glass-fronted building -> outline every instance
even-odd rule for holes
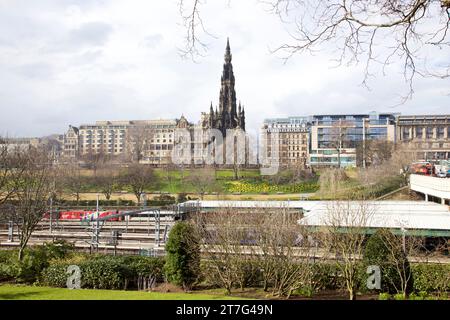
[[[339,166],[343,167],[352,166],[356,166],[357,162],[356,155],[356,148],[366,140],[383,140],[395,142],[395,120],[396,114],[373,112],[369,114],[318,115],[312,116],[310,132],[311,138],[311,146],[309,158],[309,164],[312,166]]]

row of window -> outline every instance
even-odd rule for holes
[[[424,136],[424,130],[425,132],[425,137],[428,139],[432,139],[434,136],[434,131],[436,131],[436,138],[441,139],[445,137],[445,132],[447,129],[447,137],[450,137],[450,127],[439,127],[435,128],[431,127],[416,127],[411,130],[411,131],[413,135],[417,138],[423,138]],[[406,127],[402,127],[402,136],[404,140],[412,138],[410,135],[410,128]]]

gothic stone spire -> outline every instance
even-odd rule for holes
[[[211,127],[220,129],[225,136],[227,129],[234,129],[239,127],[245,130],[245,117],[243,112],[243,108],[238,110],[237,109],[235,86],[235,80],[232,63],[232,56],[229,40],[228,38],[224,57],[223,72],[221,78],[221,86],[219,100],[219,107],[217,111],[217,107],[214,116],[210,117],[213,123],[212,123]],[[213,114],[211,107],[210,109],[210,114]]]

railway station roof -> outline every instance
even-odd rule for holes
[[[347,210],[356,212],[362,205],[368,212],[364,227],[373,229],[382,228],[416,230],[416,234],[434,236],[450,236],[450,207],[432,202],[416,201],[367,201],[363,202],[359,201],[228,201],[224,200],[222,201],[188,201],[187,203],[198,206],[203,210],[211,210],[223,208],[257,209],[280,208],[298,209],[304,211],[304,217],[298,221],[300,223],[318,227],[327,225],[328,217],[333,214],[333,207],[338,206]],[[353,227],[344,221],[343,221],[341,227]]]

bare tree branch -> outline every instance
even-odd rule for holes
[[[287,30],[293,42],[282,44],[272,52],[283,52],[285,61],[296,54],[311,53],[324,49],[324,45],[332,45],[338,66],[356,64],[364,60],[364,74],[362,85],[369,89],[368,79],[375,75],[371,73],[372,65],[381,65],[381,71],[386,75],[386,67],[396,63],[401,63],[403,77],[408,89],[406,95],[401,97],[401,104],[414,95],[414,81],[417,76],[445,79],[450,77],[450,64],[435,64],[427,63],[427,56],[433,48],[449,47],[450,4],[448,0],[333,0],[327,1],[305,0],[259,0],[267,11],[279,17],[282,23],[294,26],[293,32]],[[204,51],[208,48],[200,40],[196,29],[199,25],[205,31],[199,9],[202,2],[198,0],[191,0],[190,9],[186,15],[186,0],[179,0],[180,9],[187,32],[185,53],[193,57],[199,54],[199,46]]]

